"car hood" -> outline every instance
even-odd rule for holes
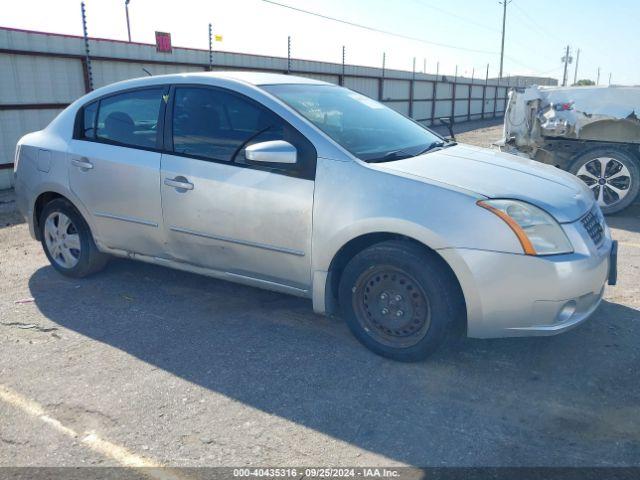
[[[506,198],[522,200],[544,209],[562,223],[575,221],[583,215],[592,207],[594,200],[592,194],[582,182],[572,175],[557,168],[524,158],[494,150],[458,144],[450,147],[406,159],[377,164],[374,165],[390,173],[396,172],[431,180],[468,190],[489,198]]]

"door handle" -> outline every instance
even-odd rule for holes
[[[194,186],[193,183],[188,182],[187,178],[180,176],[173,179],[165,178],[164,180],[164,184],[170,187],[183,190],[193,190]]]
[[[91,169],[94,167],[92,163],[85,157],[81,157],[80,159],[73,159],[72,162],[73,165],[78,167],[82,169],[87,169],[85,170]]]

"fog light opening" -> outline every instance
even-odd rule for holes
[[[576,310],[576,303],[573,299],[564,305],[560,311],[557,316],[557,322],[562,323],[568,321],[572,317]]]

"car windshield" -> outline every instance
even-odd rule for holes
[[[397,160],[414,156],[434,148],[444,145],[445,141],[424,127],[376,101],[348,89],[331,85],[280,84],[264,86],[263,88],[288,104],[356,157],[366,162],[377,162]]]

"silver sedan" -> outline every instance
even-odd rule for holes
[[[46,129],[23,136],[16,149],[15,184],[19,207],[54,268],[66,276],[83,277],[104,268],[110,256],[126,257],[309,298],[316,313],[341,314],[356,337],[373,352],[402,361],[425,359],[452,330],[477,338],[552,334],[563,332],[588,318],[600,304],[606,282],[615,283],[616,245],[590,190],[576,178],[553,167],[494,151],[454,143],[360,93],[319,81],[269,73],[229,72],[161,76],[125,81],[93,91],[67,107]]]

